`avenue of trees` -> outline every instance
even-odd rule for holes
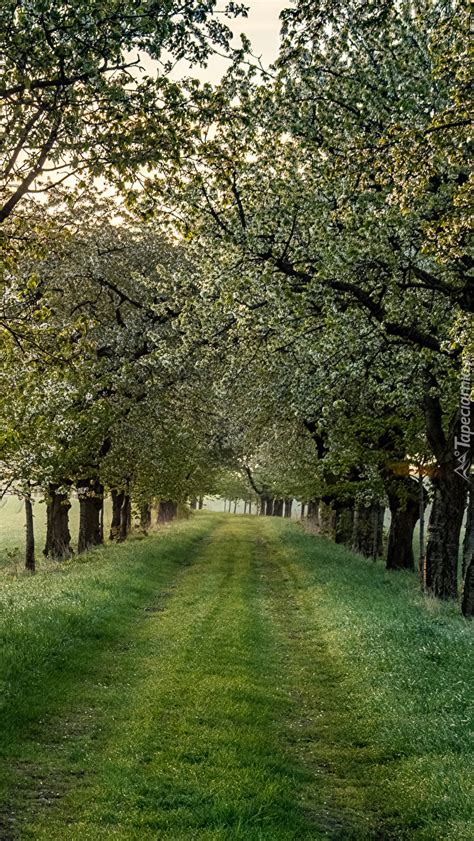
[[[47,555],[61,560],[72,553],[67,513],[73,490],[80,500],[79,552],[103,541],[103,494],[112,494],[112,539],[124,540],[130,529],[132,503],[146,532],[153,518],[172,520],[178,509],[209,493],[258,501],[261,514],[288,516],[296,498],[318,530],[366,557],[385,556],[388,569],[414,569],[419,560],[413,550],[415,526],[421,526],[420,585],[436,598],[460,598],[465,616],[474,613],[474,522],[468,422],[474,346],[469,154],[470,117],[469,6],[464,0],[296,1],[282,15],[281,53],[273,69],[262,67],[246,41],[233,48],[225,18],[246,14],[241,3],[114,2],[107,0],[7,2],[1,7],[2,81],[0,324],[1,361],[0,456],[2,487],[24,497],[28,524],[27,567],[34,568],[32,495],[41,492],[47,501]],[[229,53],[229,69],[219,85],[200,84],[191,73],[216,50]],[[191,67],[188,78],[172,82],[168,71],[183,58]],[[459,470],[459,443],[468,435],[463,470]],[[382,539],[385,509],[391,514],[387,546]]]

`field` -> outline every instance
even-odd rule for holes
[[[276,841],[303,839],[395,839],[470,841],[474,835],[471,782],[473,769],[470,738],[473,656],[471,626],[452,607],[419,597],[413,574],[391,575],[328,541],[308,535],[297,524],[274,519],[201,513],[146,538],[96,551],[64,565],[45,565],[34,578],[11,574],[11,566],[2,573],[1,618],[2,729],[0,734],[1,782],[0,838],[38,841],[238,839]]]

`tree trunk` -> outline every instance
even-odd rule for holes
[[[374,560],[383,556],[384,547],[383,546],[384,527],[385,511],[385,505],[380,504],[376,506],[375,519],[374,542],[374,549],[373,554]]]
[[[282,517],[283,515],[283,510],[284,502],[283,498],[275,498],[274,502],[273,503],[273,508],[272,515],[275,516]]]
[[[149,529],[151,525],[151,505],[148,503],[142,503],[140,507],[140,527],[143,533],[147,534]]]
[[[443,417],[439,386],[431,371],[427,371],[424,404],[427,437],[437,461],[437,467],[431,479],[434,489],[434,496],[428,528],[428,540],[426,552],[426,589],[434,596],[444,599],[457,598],[458,560],[460,533],[469,484],[465,476],[459,474],[460,464],[455,454],[461,450],[465,455],[468,463],[470,456],[470,436],[465,434],[464,425],[461,424],[461,409],[452,418],[448,434],[444,432]],[[466,474],[469,467],[466,462]]]
[[[292,509],[293,499],[291,498],[287,498],[285,499],[284,510],[284,514],[285,518],[291,518],[292,514]]]
[[[463,615],[468,618],[472,618],[474,615],[474,561],[471,556],[471,560],[467,568],[464,580],[463,589],[462,603],[461,607]]]
[[[62,560],[71,556],[72,552],[70,544],[71,539],[68,522],[69,512],[71,504],[67,493],[58,493],[59,484],[50,483],[48,487],[47,502],[47,527],[46,542],[44,551],[44,555],[52,558],[56,560]]]
[[[25,509],[26,533],[25,569],[33,573],[35,572],[35,551],[34,530],[33,507],[30,492],[25,497]]]
[[[390,504],[391,517],[386,564],[386,568],[393,570],[405,569],[414,570],[413,537],[415,527],[419,517],[419,502],[409,499],[404,506],[397,497],[397,503]]]
[[[233,513],[236,514],[237,510],[238,500],[236,500],[238,499],[234,500],[234,509]]]
[[[166,523],[169,519],[168,514],[168,510],[169,500],[160,500],[159,503],[157,515],[157,523],[158,525]]]
[[[160,500],[158,514],[157,523],[160,524],[168,523],[176,517],[177,513],[177,503],[171,500]]]
[[[419,579],[421,588],[424,589],[425,583],[425,514],[426,494],[423,482],[423,476],[420,468],[418,480],[418,494],[419,516],[419,546],[418,569]]]
[[[306,505],[303,501],[301,504],[301,515],[300,513],[301,519],[304,519],[305,515]]]
[[[319,509],[318,518],[314,521],[320,530],[320,533],[324,536],[334,539],[335,535],[335,513],[329,501],[322,498],[319,505]],[[308,505],[308,514],[309,516],[310,503]]]
[[[428,540],[426,552],[426,589],[437,597],[443,599],[456,598],[458,590],[458,560],[460,533],[464,511],[467,488],[467,483],[455,474],[451,463],[440,465],[436,475],[432,477],[434,488],[434,496],[428,528]]]
[[[77,489],[79,498],[80,512],[78,549],[79,554],[87,551],[91,546],[101,545],[102,541],[101,528],[101,515],[103,504],[103,498],[104,490],[102,485],[98,479],[78,480]]]
[[[119,491],[113,488],[111,492],[112,504],[112,519],[109,537],[110,541],[118,539],[120,531],[121,510],[125,494],[123,490]]]
[[[473,481],[471,478],[471,487],[469,493],[469,502],[467,508],[465,531],[465,535],[463,545],[463,554],[462,571],[463,579],[465,578],[468,567],[472,560],[474,552],[474,492]]]
[[[198,502],[198,506],[199,510],[202,510],[204,506],[204,497],[200,496]]]
[[[190,503],[190,507],[192,510],[196,510],[197,509],[198,501],[197,497],[192,497]],[[224,500],[224,504],[225,506],[225,502]]]
[[[351,546],[352,550],[357,553],[369,558],[376,558],[381,556],[383,550],[382,541],[383,528],[382,513],[384,509],[380,504],[376,503],[368,506],[357,504],[354,511],[354,516]]]
[[[320,521],[320,500],[318,499],[308,500],[307,507],[307,511],[306,516],[309,521],[317,528],[319,528],[321,524]]]
[[[335,509],[335,542],[339,544],[350,546],[354,527],[354,509],[353,505],[348,505],[336,504]]]
[[[118,538],[117,538],[119,542],[124,542],[129,534],[131,529],[131,502],[130,495],[124,492],[120,514],[120,522]]]
[[[268,516],[272,516],[273,512],[273,505],[274,501],[273,498],[266,494],[261,494],[261,506],[262,504],[261,514]]]
[[[100,543],[103,544],[104,542],[104,499],[103,499],[101,508],[100,513]]]
[[[391,570],[406,569],[414,570],[413,536],[415,527],[420,515],[421,506],[419,482],[408,476],[392,476],[385,483],[385,487],[388,498],[391,515],[391,520],[387,551],[386,568]]]

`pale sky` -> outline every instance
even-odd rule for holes
[[[240,46],[240,33],[244,32],[251,41],[254,54],[262,57],[262,62],[266,67],[275,60],[278,54],[280,25],[279,14],[283,9],[291,6],[291,0],[242,0],[249,9],[247,18],[240,17],[235,20],[226,20],[227,25],[235,32],[233,43],[236,47]],[[196,76],[203,80],[217,82],[228,67],[228,61],[218,57],[213,57],[205,69],[195,67],[190,71],[192,75]],[[172,75],[179,77],[185,75],[184,67],[179,67]]]
[[[262,55],[264,64],[269,64],[276,59],[278,53],[280,24],[279,15],[283,9],[291,5],[290,0],[242,0],[249,8],[248,19],[239,18],[231,23],[231,27],[235,33],[235,44],[239,43],[239,35],[242,31],[250,38],[256,55]]]

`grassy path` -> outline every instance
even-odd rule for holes
[[[402,839],[470,841],[474,833],[470,820],[468,714],[472,649],[468,625],[445,608],[421,606],[409,576],[391,577],[330,544],[306,535],[294,524],[262,519],[203,514],[160,535],[90,555],[87,561],[31,580],[6,581],[3,588],[4,688],[0,744],[3,778],[0,838],[41,841],[241,839],[271,841],[306,839]]]

